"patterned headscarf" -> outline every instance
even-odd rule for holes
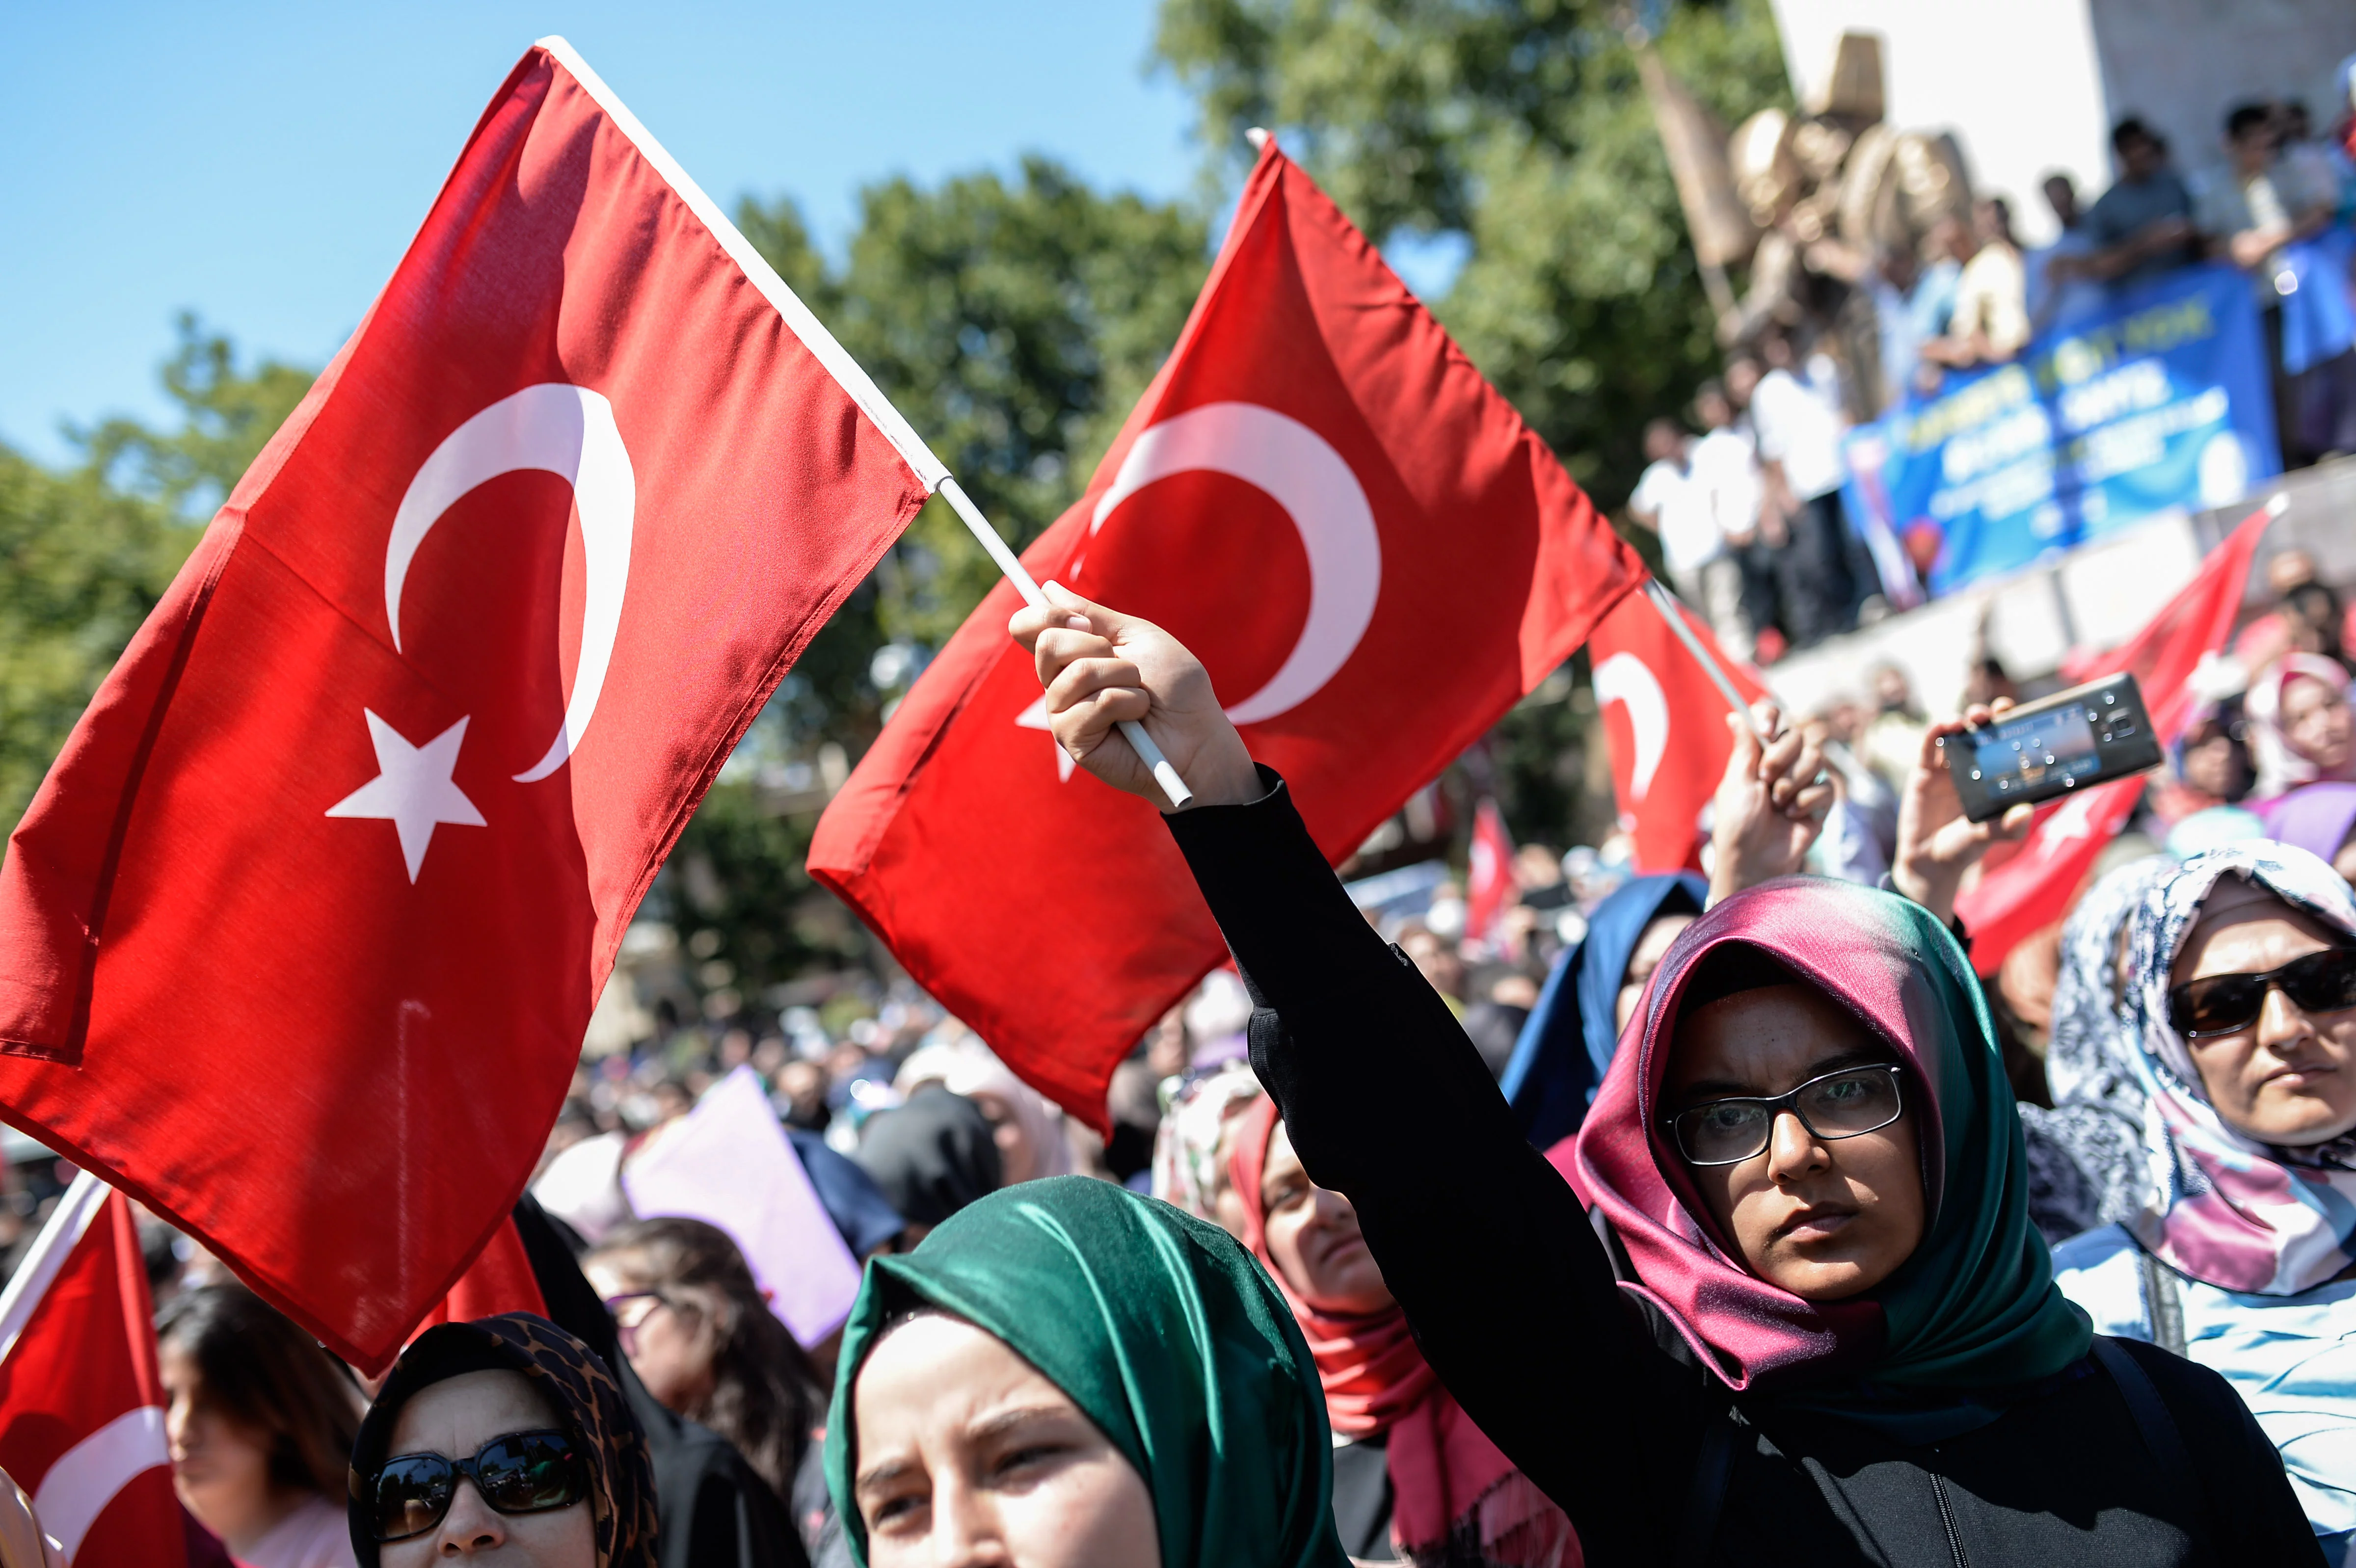
[[[456,1376],[482,1371],[509,1371],[523,1374],[552,1407],[585,1456],[590,1476],[596,1568],[655,1568],[658,1526],[652,1466],[647,1441],[611,1370],[586,1345],[553,1323],[530,1313],[512,1313],[429,1328],[408,1346],[385,1381],[356,1438],[348,1480],[348,1523],[359,1568],[378,1568],[380,1552],[366,1495],[375,1471],[385,1461],[399,1412],[418,1391]]]
[[[1577,1141],[1575,1189],[1607,1219],[1635,1270],[1622,1286],[1649,1298],[1730,1388],[1776,1390],[1906,1440],[1929,1441],[1997,1418],[1973,1400],[2058,1374],[2087,1352],[2088,1320],[2053,1287],[2050,1253],[2027,1216],[2025,1159],[2015,1104],[1979,985],[1954,939],[1922,907],[1903,898],[1827,879],[1795,877],[1771,881],[1721,901],[1678,938],[1646,987],[1639,1029],[1618,1056]],[[1661,1122],[1663,1085],[1685,992],[1706,960],[1725,948],[1758,950],[1854,1013],[1899,1059],[1918,1122],[1926,1198],[1926,1232],[1911,1258],[1876,1289],[1845,1301],[1810,1302],[1753,1275],[1731,1253]]]
[[[2141,1244],[2180,1272],[2224,1289],[2265,1295],[2295,1295],[2329,1281],[2356,1258],[2356,1134],[2311,1148],[2289,1149],[2263,1144],[2229,1127],[2210,1103],[2187,1045],[2169,1022],[2168,1002],[2173,965],[2211,891],[2223,876],[2242,876],[2333,930],[2356,937],[2356,893],[2320,859],[2293,847],[2246,842],[2198,855],[2147,891],[2132,920],[2128,964],[2136,980],[2127,996],[2137,1047],[2131,1064],[2145,1097],[2145,1147],[2154,1197],[2130,1223]]]
[[[2150,889],[2175,872],[2175,862],[2166,856],[2153,856],[2117,867],[2088,889],[2064,923],[2045,1068],[2054,1107],[2019,1106],[2030,1168],[2032,1216],[2050,1241],[2058,1241],[2098,1226],[2127,1220],[2141,1208],[2149,1188],[2140,1152],[2146,1098],[2136,1071],[2136,1027],[2127,1001],[2115,983],[2121,933]]]
[[[1159,1126],[1151,1163],[1151,1195],[1202,1219],[1216,1221],[1215,1197],[1227,1179],[1219,1161],[1220,1142],[1229,1123],[1263,1092],[1248,1062],[1237,1062],[1186,1083],[1174,1096]]]

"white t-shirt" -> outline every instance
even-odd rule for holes
[[[1809,500],[1838,489],[1846,475],[1839,450],[1840,422],[1832,411],[1788,371],[1778,368],[1762,377],[1753,393],[1749,410],[1762,458],[1780,462],[1793,494],[1800,500]]]
[[[1749,536],[1757,525],[1762,489],[1756,451],[1749,438],[1732,427],[1724,427],[1708,432],[1692,446],[1688,459],[1693,476],[1710,493],[1713,516],[1720,539]]]
[[[1694,571],[1723,552],[1724,544],[1714,512],[1712,494],[1695,468],[1665,460],[1654,462],[1644,472],[1630,499],[1631,508],[1652,517],[1662,544],[1665,562],[1672,574]]]

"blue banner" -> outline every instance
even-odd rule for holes
[[[2016,569],[2170,508],[2226,506],[2280,471],[2265,343],[2248,275],[2227,265],[2190,267],[2047,331],[2012,364],[1949,375],[1935,395],[1914,395],[1881,420],[1852,430],[1844,443],[1850,475],[1844,499],[1862,525],[1887,524],[1938,594]]]

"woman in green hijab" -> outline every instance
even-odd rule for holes
[[[1290,1308],[1234,1238],[1167,1205],[1087,1178],[1038,1179],[990,1196],[948,1220],[912,1253],[874,1258],[845,1332],[825,1451],[828,1480],[855,1558],[864,1568],[957,1560],[992,1541],[1012,1568],[1346,1568],[1331,1518],[1331,1441],[1320,1381]]]

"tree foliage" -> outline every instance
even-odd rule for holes
[[[164,433],[120,418],[77,436],[85,459],[67,471],[54,472],[0,446],[0,824],[12,828],[92,693],[193,547],[200,530],[190,515],[209,497],[223,496],[310,385],[310,374],[273,362],[241,370],[229,341],[183,316],[178,350],[163,368],[163,384],[183,411],[182,428]]]
[[[1244,128],[1267,125],[1371,237],[1463,235],[1470,258],[1432,309],[1463,348],[1601,503],[1620,506],[1642,468],[1641,432],[1647,418],[1676,414],[1716,364],[1711,325],[1668,167],[1637,75],[1633,8],[1615,0],[1162,0],[1158,56],[1194,95],[1214,181],[1230,178],[1248,152]],[[1729,125],[1789,97],[1777,35],[1766,0],[1687,0],[1666,7],[1656,44],[1665,65]],[[1516,833],[1548,837],[1608,830],[1610,804],[1577,788],[1580,747],[1601,742],[1569,706],[1533,704],[1509,717],[1493,741],[1497,788]]]
[[[1245,126],[1268,124],[1369,235],[1462,233],[1471,240],[1470,259],[1434,309],[1461,344],[1590,489],[1614,505],[1633,485],[1644,419],[1675,411],[1713,364],[1710,323],[1666,163],[1637,75],[1630,7],[1591,0],[1162,0],[1156,49],[1199,101],[1199,136],[1223,166],[1243,156]],[[1729,123],[1788,97],[1777,37],[1765,0],[1691,0],[1670,8],[1656,44],[1665,63]]]

